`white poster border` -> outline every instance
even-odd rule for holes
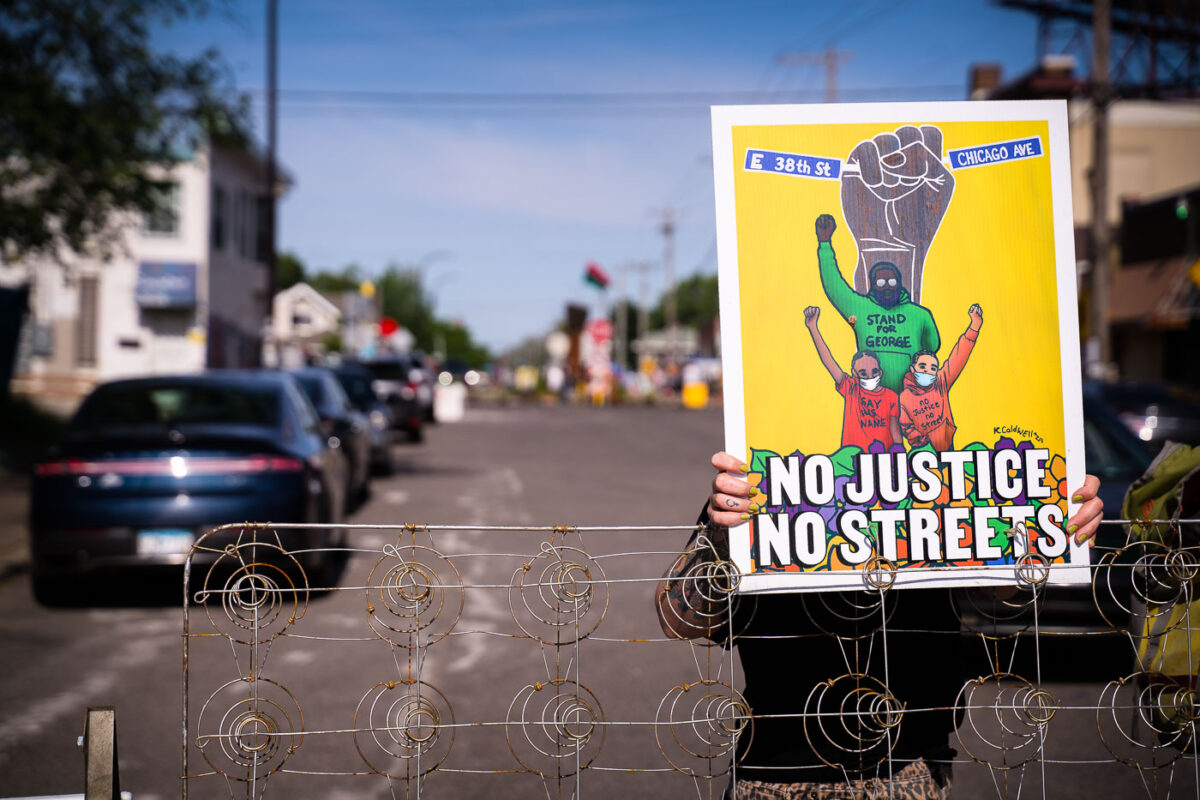
[[[1067,107],[1064,100],[1034,100],[1026,101],[953,101],[892,103],[711,106],[718,271],[721,320],[725,450],[741,458],[747,451],[745,412],[734,177],[740,163],[733,158],[733,127],[750,126],[873,123],[894,127],[899,123],[1043,121],[1048,124],[1047,154],[1050,164],[1057,289],[1067,483],[1072,489],[1082,486],[1085,477],[1082,396]],[[863,570],[801,573],[789,572],[751,574],[750,523],[730,529],[730,557],[743,574],[737,591],[751,593],[869,589]],[[1020,582],[1013,564],[981,567],[896,570],[893,587],[903,588],[1013,585]],[[1090,548],[1070,538],[1069,562],[1049,568],[1048,584],[1090,583]],[[1068,520],[1080,506],[1068,498]]]

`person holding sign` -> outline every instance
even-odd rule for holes
[[[959,653],[960,627],[948,589],[933,588],[883,592],[837,592],[808,603],[812,595],[789,593],[729,595],[729,528],[744,523],[755,508],[754,489],[745,478],[749,465],[723,451],[710,459],[717,472],[693,539],[658,584],[655,603],[661,627],[668,637],[691,640],[702,638],[738,648],[745,681],[743,693],[753,719],[753,734],[739,736],[736,754],[736,788],[725,796],[734,800],[779,800],[783,798],[822,798],[830,800],[870,797],[949,799],[954,758],[948,739],[956,727],[955,700],[966,679]],[[1071,498],[1080,505],[1065,528],[1080,543],[1092,541],[1102,517],[1098,478],[1089,475]],[[881,613],[887,620],[888,634],[878,625]],[[882,653],[888,648],[893,656],[886,665]]]
[[[804,312],[805,320],[822,363],[833,379],[840,394],[845,398],[841,446],[857,446],[864,452],[868,452],[872,443],[880,442],[885,449],[902,442],[898,413],[899,400],[895,391],[881,385],[882,374],[878,356],[870,351],[858,351],[851,360],[851,375],[847,375],[836,362],[818,328],[820,309],[810,305]]]
[[[922,350],[936,351],[940,345],[940,337],[932,315],[926,308],[913,302],[902,281],[900,270],[891,262],[879,261],[870,268],[868,293],[862,294],[855,292],[840,272],[831,241],[837,223],[830,214],[820,214],[815,223],[818,244],[818,264],[821,283],[828,298],[835,308],[854,328],[858,350],[871,350],[877,354],[882,372],[882,384],[897,394],[902,390],[904,378],[914,354]]]
[[[900,426],[909,442],[914,447],[930,443],[935,450],[944,451],[953,450],[953,439],[956,428],[949,404],[949,390],[961,373],[973,349],[982,325],[982,311],[979,304],[973,304],[968,311],[970,321],[968,329],[960,336],[943,367],[939,368],[937,355],[929,351],[920,351],[913,356],[910,370],[904,377],[904,387],[900,395]]]

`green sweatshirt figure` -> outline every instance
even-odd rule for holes
[[[940,345],[940,337],[932,316],[928,309],[911,301],[909,293],[902,285],[899,270],[890,262],[878,262],[871,268],[868,294],[857,294],[841,274],[830,240],[837,224],[830,214],[820,214],[816,220],[819,272],[823,287],[834,308],[854,327],[858,350],[870,350],[877,354],[883,377],[882,385],[898,393],[903,390],[905,376],[916,353],[923,350],[936,352]]]

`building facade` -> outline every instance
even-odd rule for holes
[[[1080,316],[1084,361],[1092,376],[1158,382],[1182,382],[1200,386],[1200,372],[1190,355],[1200,343],[1199,307],[1196,282],[1200,269],[1193,270],[1198,255],[1195,241],[1148,260],[1122,250],[1122,240],[1145,235],[1126,213],[1148,203],[1165,202],[1172,205],[1194,191],[1200,179],[1200,100],[1182,98],[1170,100],[1114,99],[1108,107],[1107,191],[1103,205],[1111,236],[1106,306],[1102,314],[1093,306],[1096,301],[1092,224],[1092,178],[1095,166],[1095,110],[1088,98],[1089,83],[1075,72],[1074,58],[1054,55],[1023,76],[1004,84],[998,65],[982,64],[973,67],[969,78],[972,99],[1067,99],[1068,108],[1075,245],[1081,302]],[[1104,363],[1094,328],[1101,317],[1109,332],[1110,360]]]
[[[342,313],[337,305],[306,283],[301,282],[279,292],[273,298],[272,326],[269,335],[267,354],[277,365],[290,368],[312,363],[327,351],[330,338],[340,336],[342,324]]]
[[[29,308],[11,389],[55,409],[68,410],[96,383],[122,377],[152,374],[197,372],[208,367],[249,367],[260,363],[262,332],[269,314],[267,257],[272,246],[266,224],[269,196],[265,191],[265,160],[244,150],[213,148],[201,150],[160,177],[161,204],[154,213],[121,215],[122,238],[109,260],[73,256],[61,263],[47,257],[7,267],[6,283],[26,279],[30,286]],[[276,186],[276,198],[288,187],[285,180]]]

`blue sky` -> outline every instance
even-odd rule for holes
[[[280,152],[297,183],[280,208],[280,247],[297,253],[312,269],[357,263],[370,275],[393,263],[422,266],[440,315],[461,318],[479,339],[497,350],[546,332],[561,318],[567,301],[601,302],[582,280],[585,262],[595,260],[619,280],[623,264],[662,262],[659,210],[671,207],[677,219],[676,275],[716,272],[710,134],[709,103],[820,102],[824,97],[825,71],[814,65],[781,62],[779,56],[833,47],[852,53],[837,74],[840,101],[964,100],[970,63],[998,61],[1009,78],[1031,68],[1035,55],[1035,18],[979,0],[870,0],[818,3],[781,0],[630,0],[595,2],[492,0],[280,0]],[[265,1],[233,0],[202,20],[176,24],[155,33],[156,46],[187,53],[214,46],[222,52],[237,88],[252,94],[256,135],[264,137],[262,90],[265,86]],[[661,268],[651,271],[650,291],[655,299],[666,286]],[[628,291],[636,300],[637,278],[630,272]]]

